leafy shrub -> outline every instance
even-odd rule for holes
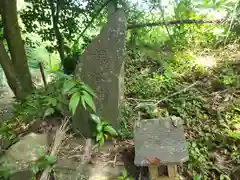
[[[96,130],[93,134],[93,135],[96,139],[97,144],[100,146],[102,146],[104,143],[107,138],[108,140],[108,137],[109,135],[113,137],[118,135],[115,129],[113,129],[113,127],[109,125],[109,123],[104,119],[99,117],[94,114],[91,114],[91,118],[94,122],[96,125]]]
[[[92,135],[96,137],[96,141],[101,147],[109,136],[117,136],[117,132],[108,124],[107,120],[101,118],[96,115],[96,107],[93,98],[97,96],[92,89],[86,84],[77,79],[76,77],[57,72],[60,78],[56,79],[52,82],[48,84],[45,88],[38,89],[32,94],[27,97],[23,102],[15,104],[15,116],[28,121],[36,118],[40,118],[50,116],[55,114],[58,115],[70,115],[68,116],[74,115],[76,111],[78,106],[80,105],[87,111],[91,114],[92,119],[96,124],[96,132]],[[69,108],[70,113],[71,114],[67,113]]]
[[[133,180],[134,178],[128,176],[128,174],[125,168],[122,172],[122,174],[115,179],[118,180]]]
[[[93,90],[84,83],[79,81],[78,79],[72,76],[68,76],[60,73],[57,74],[61,76],[50,83],[44,88],[37,89],[34,93],[30,95],[25,99],[23,103],[15,103],[15,117],[23,117],[29,119],[31,119],[53,115],[55,113],[59,113],[61,114],[67,111],[66,107],[68,106],[71,113],[74,114],[79,103],[85,108],[90,107],[95,113],[96,108],[93,101],[94,94]]]
[[[155,63],[158,59],[149,60],[147,54],[136,52],[134,56],[132,51],[128,54],[128,58],[126,64],[126,78],[125,76],[127,98],[131,111],[131,119],[138,118],[140,112],[142,118],[156,118],[162,116],[177,115],[184,119],[185,134],[188,142],[189,157],[189,161],[185,163],[183,170],[190,178],[200,179],[219,178],[228,179],[229,171],[225,171],[218,163],[224,161],[233,162],[232,165],[236,162],[239,155],[239,115],[238,106],[233,104],[239,96],[237,89],[239,88],[239,72],[229,59],[230,54],[224,54],[230,50],[212,50],[194,49],[187,50],[174,47],[173,55],[171,60],[163,58],[166,63],[159,64],[154,69]],[[218,60],[218,66],[205,68],[203,65],[197,65],[195,59],[200,52],[203,56],[211,54]],[[130,124],[129,118],[125,118],[128,120],[123,124]],[[219,154],[213,158],[212,154]],[[163,71],[158,71],[160,67]],[[196,84],[191,87],[195,82]]]

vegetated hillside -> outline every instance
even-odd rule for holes
[[[127,129],[131,129],[131,124],[133,120],[139,118],[139,111],[142,118],[152,118],[173,115],[179,116],[184,119],[185,135],[188,142],[189,156],[191,157],[182,170],[184,174],[190,177],[199,177],[210,179],[221,176],[230,175],[236,165],[239,164],[240,146],[240,71],[239,44],[230,44],[226,46],[218,48],[205,48],[198,46],[198,48],[190,48],[178,47],[166,52],[160,48],[154,50],[154,48],[142,48],[128,52],[128,58],[126,62],[126,104],[124,108],[124,114],[130,118],[123,119],[123,127],[122,131],[127,135],[132,135]]]

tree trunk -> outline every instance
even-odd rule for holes
[[[50,8],[51,8],[51,12],[53,27],[57,42],[57,46],[60,57],[61,63],[63,67],[64,73],[66,73],[66,70],[64,66],[65,55],[64,48],[64,40],[61,33],[60,32],[58,25],[59,19],[59,14],[60,8],[59,4],[60,2],[57,3],[56,8],[55,10],[54,2],[51,0],[49,0]]]
[[[24,47],[24,44],[21,37],[19,23],[18,25],[17,11],[16,0],[1,0],[0,2],[2,19],[3,23],[4,31],[4,37],[6,38],[9,50],[10,50],[11,60],[7,53],[1,41],[1,64],[7,77],[9,84],[16,96],[19,100],[23,99],[25,96],[32,92],[33,86],[31,77],[27,62],[27,58]]]
[[[22,93],[22,89],[21,84],[16,73],[13,65],[11,60],[8,55],[2,41],[0,41],[0,63],[6,76],[8,84],[12,90],[16,97],[21,98],[19,97],[25,96]]]

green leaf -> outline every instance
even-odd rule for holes
[[[55,98],[48,97],[48,100],[49,104],[53,106],[54,107],[55,107],[57,103],[57,99]]]
[[[109,125],[104,127],[104,132],[106,132],[113,136],[117,136],[117,132],[116,131],[112,126]]]
[[[47,108],[44,113],[44,117],[46,117],[50,115],[54,114],[55,110],[52,108]]]
[[[134,180],[134,178],[130,177],[128,177],[127,180]]]
[[[80,100],[80,94],[81,93],[77,92],[73,94],[70,100],[69,105],[69,109],[72,113],[72,115],[74,115]]]
[[[99,142],[99,145],[100,147],[103,146],[105,141],[104,137],[103,135]]]
[[[234,107],[234,110],[240,112],[240,108],[238,107]]]
[[[40,150],[38,150],[39,152],[40,157],[41,156],[45,156],[46,152],[44,148],[42,147],[38,149]]]
[[[92,89],[86,84],[82,83],[81,86],[82,89],[86,91],[94,97],[96,97],[96,95]]]
[[[10,169],[8,169],[4,167],[1,167],[0,165],[0,177],[4,177],[5,179],[9,179],[7,178],[11,175],[10,171],[11,173]]]
[[[67,93],[71,95],[72,94],[77,93],[75,92],[80,92],[79,88],[75,87],[73,88]]]
[[[86,111],[86,105],[85,101],[83,97],[81,97],[81,101],[82,105]]]
[[[93,101],[93,99],[90,94],[85,91],[83,91],[83,96],[84,100],[93,111],[96,112],[96,107]]]
[[[101,122],[100,116],[99,118],[98,116],[94,114],[90,114],[91,118],[96,124],[100,124]]]
[[[236,132],[230,131],[228,133],[230,137],[234,138],[235,139],[240,139],[240,132]]]
[[[98,143],[103,137],[103,132],[99,132],[97,135],[96,140]]]
[[[108,139],[108,135],[106,134],[104,134],[105,139]]]
[[[194,176],[194,178],[192,179],[197,180],[201,180],[201,176]]]
[[[108,126],[110,124],[105,120],[102,121],[103,126]]]
[[[68,92],[77,85],[76,84],[73,80],[68,80],[67,82],[66,80],[63,86],[63,93],[67,93]]]
[[[37,174],[40,170],[39,165],[38,164],[34,164],[30,166],[30,168],[34,174]]]
[[[228,176],[223,174],[220,175],[220,180],[230,180],[232,179]]]
[[[97,131],[100,132],[101,132],[103,128],[103,124],[102,123],[98,123],[100,124],[97,124]]]
[[[124,180],[124,178],[120,176],[119,177],[118,176],[116,180]]]
[[[45,156],[45,158],[50,165],[54,164],[55,162],[56,164],[57,158],[56,156],[55,156]]]
[[[123,169],[122,174],[122,175],[125,179],[127,177],[127,173],[126,169]]]

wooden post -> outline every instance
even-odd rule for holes
[[[170,165],[166,166],[168,167],[168,175],[170,179],[173,178],[177,178],[178,174],[177,170],[177,166],[175,165]]]
[[[39,66],[41,74],[43,81],[45,88],[47,84],[44,72],[44,67],[42,62],[39,62]]]
[[[168,172],[168,176],[159,176],[159,175],[158,171],[159,173],[158,166],[156,165],[150,165],[148,166],[149,172],[149,174],[150,180],[178,180],[178,178],[177,165],[169,165],[167,166]]]
[[[159,175],[158,174],[158,166],[154,165],[149,165],[148,167],[150,180],[158,180]]]

